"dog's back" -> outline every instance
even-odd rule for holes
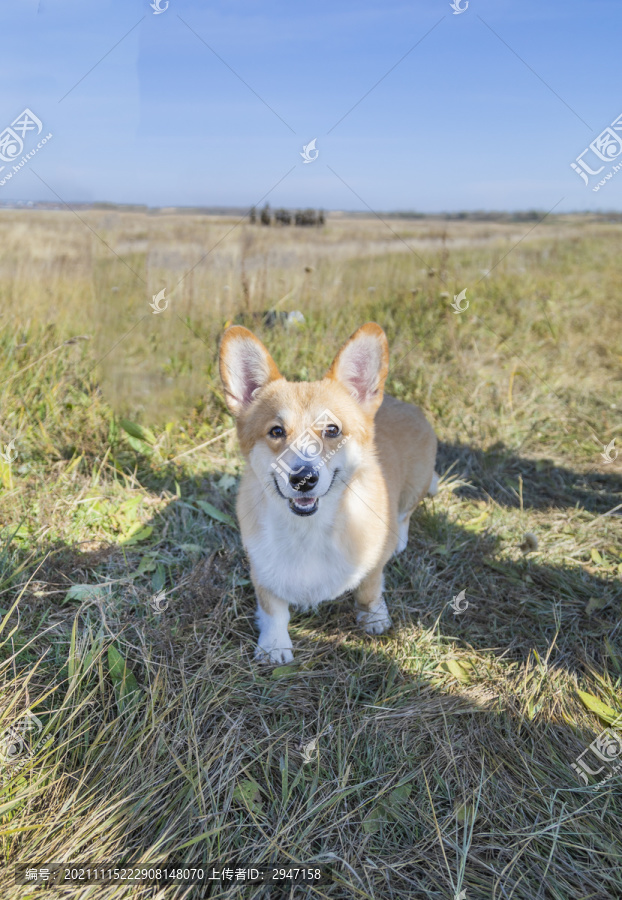
[[[436,456],[437,440],[433,430],[420,408],[392,397],[386,394],[375,416],[375,441],[378,457],[388,491],[391,511],[398,521],[409,515],[430,489],[434,475],[434,464]]]

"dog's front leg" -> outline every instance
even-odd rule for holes
[[[256,619],[260,632],[254,658],[280,664],[288,663],[293,660],[293,646],[288,632],[289,612],[288,603],[260,585],[255,584],[258,602],[256,615]]]
[[[386,604],[383,597],[383,589],[384,583],[382,566],[379,566],[364,578],[356,591],[356,619],[358,624],[363,626],[366,632],[370,634],[381,634],[391,626],[391,621]]]

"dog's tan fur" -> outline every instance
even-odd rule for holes
[[[248,463],[240,485],[237,508],[243,542],[250,558],[251,574],[258,600],[257,618],[260,630],[256,657],[284,663],[294,658],[287,628],[290,603],[305,608],[355,590],[358,622],[370,633],[382,633],[391,623],[382,594],[384,566],[394,552],[405,549],[411,513],[427,492],[434,493],[437,479],[434,470],[437,440],[421,409],[382,394],[388,370],[389,351],[385,334],[376,323],[368,323],[357,330],[342,347],[325,377],[316,383],[287,383],[262,343],[248,330],[237,325],[227,330],[221,340],[220,369],[228,407],[236,417],[241,449]],[[313,490],[303,494],[284,478],[280,485],[273,465],[302,432],[307,432],[325,409],[344,426],[341,436],[320,435],[326,460],[314,466],[320,480]],[[317,510],[312,514],[294,513],[291,504],[313,504],[317,496]],[[286,433],[276,439],[270,432],[276,425]]]

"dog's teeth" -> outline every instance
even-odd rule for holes
[[[294,508],[297,509],[301,512],[309,512],[313,510],[317,505],[317,498],[310,498],[297,498],[292,500],[291,502]]]
[[[300,515],[306,516],[314,514],[318,508],[319,500],[317,497],[300,497],[296,498],[291,498],[289,501],[290,509]]]

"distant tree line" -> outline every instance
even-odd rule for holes
[[[325,222],[324,210],[315,210],[310,208],[303,210],[299,210],[292,213],[288,209],[281,208],[271,211],[269,204],[266,204],[258,216],[256,208],[252,207],[250,211],[249,218],[251,224],[256,224],[258,220],[263,225],[269,226],[273,224],[278,225],[291,225],[292,223],[296,226],[323,226]]]
[[[513,212],[477,211],[462,211],[450,213],[424,213],[413,211],[381,211],[382,218],[397,219],[441,220],[445,221],[464,220],[482,222],[522,222],[539,221],[547,216],[546,211],[528,210]],[[355,212],[348,212],[348,216],[355,218],[366,218],[369,214],[365,212]],[[618,213],[618,220],[622,220],[622,216]],[[555,218],[554,214],[551,218]]]

